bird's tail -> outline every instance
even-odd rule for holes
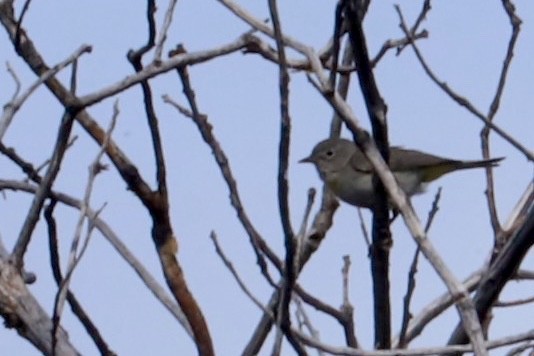
[[[451,160],[446,163],[441,163],[434,166],[430,166],[423,171],[422,180],[424,182],[429,182],[435,180],[443,175],[457,170],[475,168],[489,167],[493,167],[497,166],[500,161],[504,159],[504,157],[501,157],[484,160],[462,161],[455,160]]]
[[[457,167],[457,169],[468,169],[473,168],[490,167],[494,167],[498,166],[499,162],[503,160],[504,158],[505,157],[501,157],[497,158],[494,158],[485,160],[467,161],[462,161]]]

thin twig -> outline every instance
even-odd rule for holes
[[[158,64],[152,63],[148,65],[141,71],[135,74],[131,75],[97,91],[80,97],[79,97],[75,104],[80,107],[85,107],[93,105],[109,97],[117,94],[144,81],[183,66],[202,63],[214,58],[230,54],[245,48],[253,36],[249,35],[244,35],[231,42],[212,49],[184,54],[172,57]]]
[[[358,218],[359,218],[361,232],[365,242],[368,249],[371,247],[371,242],[369,236],[368,230],[366,226],[362,211],[362,210],[359,206],[357,209]]]
[[[406,26],[400,7],[396,4],[395,9],[396,9],[400,19],[400,25],[406,36],[411,39],[410,44],[418,60],[426,73],[433,82],[443,91],[457,103],[461,106],[465,108],[495,132],[519,151],[525,155],[528,160],[533,161],[534,159],[534,153],[532,152],[504,130],[492,122],[488,120],[486,116],[479,111],[469,100],[455,92],[446,82],[440,80],[426,62],[419,49],[413,40]]]
[[[270,315],[272,319],[274,317],[270,311],[261,303],[257,297],[255,297],[243,281],[239,274],[228,257],[227,257],[218,241],[217,234],[212,230],[209,236],[213,243],[215,247],[216,252],[223,262],[225,266],[230,272],[241,289],[257,307],[265,313]]]
[[[110,140],[106,153],[118,171],[127,186],[148,210],[152,221],[151,237],[156,248],[166,282],[174,297],[182,308],[184,314],[187,318],[195,339],[195,345],[200,353],[204,355],[214,355],[213,346],[207,324],[199,305],[191,292],[185,279],[183,271],[176,256],[178,245],[173,231],[169,212],[168,197],[163,195],[159,192],[154,192],[141,175],[138,169],[114,142]],[[100,126],[86,111],[82,110],[85,106],[80,99],[69,92],[57,78],[51,77],[45,83],[49,90],[60,101],[63,106],[76,113],[76,119],[95,141],[101,145],[105,136],[105,132]],[[16,36],[20,41],[19,54],[35,74],[40,76],[49,68],[26,33],[21,27],[18,32],[12,11],[0,11],[0,20],[12,42],[17,41]],[[127,85],[121,89],[116,87],[112,88],[105,95],[102,91],[90,97],[95,103],[153,76],[159,71],[160,73],[171,70],[175,66],[165,67],[171,63],[177,64],[183,60],[184,56],[178,56],[180,59],[173,58],[160,66],[152,65],[152,70],[128,77],[118,86]],[[235,43],[228,47],[223,46],[209,52],[208,57],[218,52],[228,53],[236,50],[235,45],[240,48],[246,40],[242,39],[241,43]],[[207,60],[204,52],[199,56],[185,57],[197,61]]]
[[[245,54],[254,53],[271,62],[278,64],[279,60],[276,50],[272,48],[269,44],[254,36],[243,51]],[[287,68],[299,71],[308,71],[312,69],[312,65],[308,58],[300,59],[287,58]],[[317,53],[319,60],[324,68],[332,71],[333,69],[330,59],[332,48],[332,44],[329,43],[327,48],[318,51]],[[336,72],[340,74],[349,74],[356,71],[355,65],[338,65]],[[257,32],[254,28],[251,32]],[[325,52],[326,49],[329,52]]]
[[[177,0],[169,0],[169,4],[164,17],[164,21],[160,30],[159,33],[155,48],[154,62],[157,63],[161,62],[162,56],[163,47],[165,42],[167,38],[167,34],[171,24],[172,24],[172,20]]]
[[[54,306],[53,317],[54,326],[53,331],[53,345],[55,347],[56,333],[60,324],[60,321],[69,288],[70,282],[75,269],[82,257],[90,238],[91,238],[94,225],[89,223],[85,240],[84,247],[78,253],[78,246],[82,236],[82,229],[86,220],[87,210],[90,205],[90,200],[93,190],[96,177],[102,170],[102,165],[100,161],[105,153],[108,142],[115,125],[119,112],[118,105],[118,101],[115,101],[112,118],[102,145],[94,160],[89,167],[89,174],[81,209],[79,215],[71,245],[70,251],[65,272],[65,276],[61,282],[56,294]]]
[[[514,6],[510,1],[505,0],[501,1],[505,11],[509,18],[512,30],[508,44],[507,51],[503,62],[497,87],[494,97],[490,105],[487,116],[488,121],[493,122],[498,110],[503,93],[513,57],[514,52],[520,31],[521,19],[516,15]],[[493,260],[500,251],[506,242],[503,237],[500,223],[498,218],[494,185],[493,169],[486,168],[486,194],[490,216],[490,220],[495,236]],[[487,159],[490,155],[489,138],[490,140],[490,129],[486,125],[480,132],[483,157]]]
[[[195,114],[183,107],[168,96],[164,94],[163,99],[165,103],[169,104],[175,108],[186,117],[191,118],[198,127],[204,140],[211,149],[217,164],[226,183],[230,193],[230,201],[236,212],[239,220],[249,237],[251,245],[256,255],[257,262],[263,274],[267,280],[274,284],[268,273],[267,266],[263,253],[281,273],[282,269],[282,262],[270,248],[265,241],[257,231],[249,218],[243,205],[237,188],[237,184],[233,175],[227,156],[213,134],[213,129],[206,116],[202,114]]]
[[[291,334],[291,322],[289,308],[293,287],[298,274],[295,262],[297,252],[295,239],[293,229],[291,225],[289,203],[288,163],[290,142],[291,126],[291,121],[289,111],[289,76],[287,67],[285,50],[282,38],[282,30],[278,12],[276,0],[269,0],[268,3],[270,15],[273,26],[279,61],[280,120],[280,138],[278,156],[277,191],[280,217],[284,234],[285,249],[284,280],[277,317],[280,328],[277,329],[277,333],[281,330],[285,333],[286,337],[297,353],[301,355],[305,354],[304,350],[296,341]],[[277,336],[273,352],[273,354],[278,355],[281,349],[281,338]]]
[[[135,272],[146,286],[153,294],[184,328],[189,336],[193,336],[189,323],[180,308],[168,294],[166,291],[143,265],[120,239],[117,235],[105,221],[98,217],[96,211],[88,208],[86,212],[89,220],[99,231],[118,253]],[[0,180],[0,190],[17,190],[35,194],[38,188],[34,185],[24,182],[4,180]],[[79,210],[83,207],[81,201],[63,193],[51,191],[50,198],[58,201],[66,205]]]
[[[487,118],[488,122],[493,122],[498,110],[510,68],[515,47],[519,36],[521,21],[515,12],[515,8],[510,1],[503,0],[502,3],[506,13],[510,20],[512,31],[508,44],[507,51],[503,62],[497,87],[495,94],[488,111]],[[495,253],[498,253],[506,241],[498,241],[501,232],[501,228],[497,213],[494,183],[493,170],[489,167],[485,170],[486,174],[486,194],[491,223],[495,237]],[[491,131],[489,127],[485,126],[480,132],[483,158],[487,159],[490,158],[489,136]]]
[[[20,31],[21,27],[24,17],[28,11],[32,0],[26,0],[23,5],[21,11],[20,15],[16,22],[16,27],[15,46],[16,50],[20,45]]]
[[[528,211],[534,204],[534,180],[527,185],[525,190],[512,210],[509,217],[503,225],[503,229],[504,233],[508,236],[515,231],[516,228],[522,225],[524,218]]]
[[[519,299],[508,301],[499,301],[494,304],[495,307],[505,307],[518,306],[527,304],[534,303],[534,296],[532,297]]]
[[[349,255],[344,255],[343,257],[342,278],[342,298],[343,302],[342,303],[344,309],[344,306],[350,306],[349,289],[349,275],[351,262],[350,257]]]
[[[158,186],[158,192],[164,205],[168,207],[168,196],[167,187],[166,168],[162,140],[159,128],[159,121],[154,107],[152,90],[148,80],[145,80],[140,83],[142,87],[144,107],[150,133],[151,137],[151,141],[154,153],[156,169],[156,175]],[[152,26],[154,26],[154,11],[155,13],[154,4],[148,3],[147,13],[149,25],[149,38],[147,44],[136,51],[129,51],[128,58],[134,69],[138,73],[143,70],[143,66],[142,62],[143,56],[153,45],[154,35]]]
[[[512,31],[509,41],[504,61],[502,66],[496,91],[493,99],[491,103],[487,117],[489,121],[492,121],[498,110],[510,68],[520,31],[521,20],[517,15],[515,11],[515,7],[511,1],[507,0],[501,0],[505,11],[509,18]]]
[[[312,207],[315,199],[316,192],[315,188],[309,188],[307,196],[307,203],[304,212],[302,221],[298,233],[296,237],[296,252],[295,265],[298,271],[299,267],[300,269],[301,264],[300,260],[304,252],[305,241],[307,235],[308,223],[311,212]]]
[[[296,332],[297,337],[305,344],[309,346],[333,355],[352,356],[419,356],[458,353],[474,352],[473,345],[456,345],[441,347],[417,348],[405,349],[407,350],[399,349],[368,351],[360,349],[333,346],[321,343],[305,334],[300,332]],[[485,341],[483,346],[488,349],[495,349],[528,341],[534,340],[534,329],[529,331],[491,341]]]
[[[418,260],[420,253],[419,247],[417,247],[412,260],[409,271],[408,276],[408,281],[407,290],[405,295],[403,299],[403,311],[401,328],[399,337],[398,348],[406,348],[407,344],[406,335],[408,328],[409,322],[412,317],[412,313],[410,311],[410,306],[411,302],[415,289],[416,284],[415,277],[417,272]]]
[[[342,301],[341,310],[343,317],[343,321],[342,325],[344,326],[346,342],[349,347],[357,348],[358,344],[354,330],[353,314],[354,308],[350,302],[349,291],[349,275],[351,263],[350,256],[348,255],[343,256],[342,279]]]
[[[336,79],[338,68],[338,62],[340,49],[341,45],[340,46],[342,35],[342,27],[344,26],[343,15],[344,2],[340,1],[336,6],[334,21],[334,30],[332,38],[333,46],[332,52],[333,50],[332,61],[332,67],[330,71],[329,83],[329,87],[333,90],[336,86]]]
[[[413,36],[418,29],[421,23],[425,20],[428,13],[431,9],[431,1],[429,0],[425,0],[421,11],[418,16],[413,26],[411,27],[410,32]]]
[[[93,322],[76,297],[69,289],[67,292],[67,300],[74,314],[83,325],[91,338],[102,355],[116,355],[110,349],[97,327]],[[60,262],[56,223],[53,214],[53,212],[58,201],[52,198],[51,201],[44,210],[44,216],[47,221],[50,256],[51,269],[56,283],[58,287],[61,285],[63,278],[60,268]],[[53,331],[52,336],[52,348],[55,353],[56,350],[57,337],[56,332],[58,331]],[[57,328],[58,324],[54,323],[52,328]]]
[[[345,99],[347,98],[350,82],[351,77],[350,73],[341,73],[338,84],[336,90],[341,96],[341,97]],[[334,111],[330,126],[330,138],[340,137],[342,120],[341,119],[336,111]],[[342,62],[342,66],[348,66],[353,65],[354,57],[352,49],[349,38],[347,38],[344,48]]]
[[[410,306],[413,295],[414,294],[416,285],[415,276],[417,272],[418,261],[420,253],[420,249],[417,245],[412,261],[408,275],[408,284],[406,293],[403,302],[403,312],[401,328],[398,345],[399,348],[404,348],[407,346],[406,337],[406,333],[408,329],[409,322],[412,317],[412,313],[410,311]],[[442,188],[439,187],[433,201],[432,206],[429,212],[425,228],[425,232],[428,233],[432,223],[439,209],[438,205],[441,195]]]
[[[527,355],[532,356],[534,352],[534,342],[530,341],[526,341],[525,343],[509,350],[505,355],[506,356],[519,356],[523,355],[523,352],[527,350],[531,349],[531,352]]]
[[[504,287],[511,280],[530,249],[534,244],[534,209],[531,208],[527,215],[524,223],[521,227],[517,229],[504,246],[501,252],[492,263],[484,275],[473,298],[477,313],[483,323],[490,316],[490,312],[493,305],[497,300]],[[448,341],[449,344],[462,344],[468,342],[465,329],[463,325],[457,325]]]
[[[393,40],[392,39],[385,41],[377,54],[373,58],[371,61],[371,65],[374,69],[378,64],[379,62],[388,51],[395,48],[397,49],[397,56],[401,50],[409,44],[411,40],[405,37],[404,38]],[[428,31],[424,30],[414,34],[412,38],[414,40],[424,39],[428,38]]]
[[[39,186],[39,188],[35,195],[16,243],[13,249],[11,256],[14,264],[19,268],[23,268],[23,258],[30,241],[34,229],[36,225],[45,200],[49,194],[52,185],[59,172],[60,166],[63,159],[74,120],[74,116],[69,112],[65,112],[61,121],[57,136],[55,145],[51,160],[46,173]]]
[[[528,270],[521,270],[521,269],[517,271],[513,278],[516,280],[534,280],[534,271]]]
[[[317,310],[333,317],[342,325],[345,331],[346,335],[354,335],[354,325],[351,318],[347,318],[343,312],[325,303],[317,298],[306,292],[303,288],[296,284],[294,290],[297,295],[305,302]],[[273,324],[271,319],[268,314],[264,314],[257,326],[245,349],[242,354],[245,355],[257,355]],[[269,310],[275,313],[279,304],[280,289],[276,288],[269,301],[268,306]],[[281,282],[277,285],[280,286]]]
[[[131,63],[135,63],[139,61],[143,56],[145,54],[153,48],[155,43],[156,31],[155,17],[156,7],[155,0],[148,0],[147,3],[146,14],[148,29],[148,34],[147,43],[138,49],[136,50],[130,50],[127,55],[127,57]]]
[[[16,98],[20,92],[21,87],[21,83],[15,71],[11,66],[9,62],[6,62],[6,69],[7,71],[11,76],[15,84],[15,89],[11,99],[12,103]],[[4,112],[6,108],[4,106]],[[10,104],[9,103],[5,105],[5,106]]]
[[[448,291],[443,294],[432,301],[427,305],[415,316],[410,319],[406,333],[406,343],[410,342],[423,332],[426,326],[433,320],[447,310],[456,302]],[[474,291],[477,287],[482,277],[482,273],[487,269],[485,267],[476,271],[466,278],[462,283],[465,288],[468,292]],[[400,337],[396,337],[393,341],[392,346],[395,348],[399,347],[399,343]]]
[[[299,324],[299,330],[301,330],[305,327],[309,332],[311,337],[319,342],[320,342],[320,337],[319,332],[313,325],[300,299],[294,297],[293,299],[295,303],[296,307],[296,313],[295,311],[297,321]],[[318,349],[318,355],[323,356],[324,354]]]
[[[16,113],[24,103],[39,86],[72,63],[85,53],[91,53],[92,47],[88,45],[83,45],[72,54],[68,58],[49,69],[41,75],[39,77],[33,84],[29,86],[27,90],[19,96],[17,94],[19,89],[16,90],[14,96],[11,101],[4,105],[3,111],[0,120],[0,140],[2,139],[6,132]],[[16,78],[15,74],[8,65],[8,69],[15,81],[17,88],[20,88],[20,84]]]

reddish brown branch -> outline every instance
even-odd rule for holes
[[[166,281],[173,295],[181,307],[191,326],[199,353],[203,355],[213,355],[213,347],[207,326],[201,311],[194,298],[189,290],[180,266],[176,258],[177,243],[173,233],[169,216],[169,209],[167,196],[153,191],[143,179],[137,169],[114,142],[110,140],[107,145],[106,152],[125,182],[148,210],[153,222],[152,237],[156,247]],[[19,54],[27,63],[37,76],[41,76],[49,69],[23,28],[17,29],[12,10],[5,1],[0,9],[0,20],[13,43],[18,36],[19,42],[17,48]],[[107,133],[95,122],[86,111],[79,111],[84,105],[80,99],[69,92],[54,76],[46,80],[45,84],[67,110],[77,112],[76,119],[97,143],[102,146]],[[88,101],[93,103],[128,87],[124,86],[105,93],[101,93]],[[130,82],[130,86],[139,82]],[[16,256],[22,254],[17,252]]]

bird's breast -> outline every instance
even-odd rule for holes
[[[328,186],[338,198],[352,205],[371,208],[373,204],[373,193],[372,174],[357,172],[353,170],[349,171],[334,172],[329,173],[325,180]]]
[[[373,207],[374,199],[373,174],[369,173],[360,172],[350,169],[337,171],[324,174],[324,179],[328,186],[338,198],[352,205],[369,208]],[[394,175],[399,185],[408,196],[420,193],[424,191],[424,185],[422,184],[420,175],[414,172],[394,172]]]

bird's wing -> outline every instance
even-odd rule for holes
[[[439,177],[444,174],[456,169],[461,162],[454,160],[440,157],[414,150],[404,149],[393,145],[390,149],[390,158],[389,163],[390,169],[394,172],[399,172],[416,169],[420,172],[422,181],[431,181]],[[367,173],[372,173],[372,166],[362,152],[359,149],[354,152],[350,162],[351,166],[357,171]]]
[[[456,160],[440,157],[414,150],[409,150],[396,147],[392,147],[390,151],[390,167],[392,171],[400,172],[410,170],[416,170],[419,172],[422,182],[429,182],[434,180],[445,174],[460,168],[462,168],[462,162]]]
[[[410,170],[410,169],[436,166],[441,165],[445,166],[449,165],[454,165],[460,162],[450,159],[444,158],[414,150],[405,149],[398,147],[390,147],[390,166],[391,170],[396,171]]]
[[[372,173],[373,171],[372,167],[370,163],[361,150],[357,147],[356,148],[356,149],[352,155],[350,160],[350,164],[352,168],[359,172],[366,173]]]
[[[417,168],[428,167],[446,163],[455,164],[457,161],[440,157],[414,150],[405,149],[397,146],[392,146],[390,149],[390,155],[389,166],[392,171],[402,171]],[[372,167],[371,165],[361,150],[357,149],[352,156],[350,163],[352,167],[359,171],[366,172],[372,172]]]

